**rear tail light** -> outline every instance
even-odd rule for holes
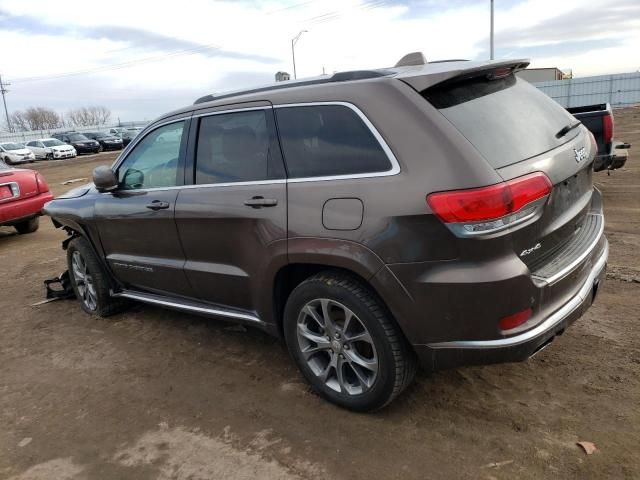
[[[36,181],[39,193],[45,193],[49,191],[49,188],[47,183],[42,175],[38,173],[36,173]]]
[[[537,172],[487,187],[434,193],[427,196],[427,203],[436,215],[447,224],[460,224],[466,233],[480,233],[502,228],[533,213],[536,209],[531,203],[546,196],[551,192],[552,184],[548,177],[543,172]]]
[[[610,114],[608,114],[603,117],[603,136],[605,144],[610,144],[613,138],[614,128],[613,116]]]
[[[529,308],[503,318],[499,321],[499,326],[500,330],[505,331],[511,330],[520,326],[527,322],[527,321],[531,316],[533,309]]]

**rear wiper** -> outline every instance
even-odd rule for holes
[[[564,126],[561,130],[556,133],[556,138],[560,139],[572,130],[576,128],[582,124],[582,122],[578,121],[573,124],[568,125]]]

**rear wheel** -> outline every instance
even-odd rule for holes
[[[355,277],[337,272],[326,272],[315,275],[302,283],[290,294],[285,310],[284,331],[288,349],[306,379],[322,397],[340,406],[357,411],[369,411],[382,408],[394,399],[411,381],[415,373],[415,357],[399,329],[377,295]]]
[[[91,246],[85,238],[77,237],[70,242],[67,251],[68,268],[72,286],[75,294],[79,301],[83,310],[88,313],[103,317],[111,315],[121,310],[126,303],[124,300],[111,297],[110,292],[110,284],[108,276],[96,257]]]
[[[19,234],[27,234],[32,233],[38,230],[39,226],[39,217],[35,217],[28,220],[18,223],[14,227]]]

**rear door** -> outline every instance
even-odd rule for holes
[[[95,205],[95,213],[101,241],[109,264],[118,279],[130,288],[155,292],[186,296],[194,296],[183,271],[185,259],[176,228],[174,216],[177,195],[184,178],[184,157],[190,121],[182,118],[151,130],[138,142],[117,167],[119,186],[116,191],[101,194]]]
[[[283,163],[276,137],[272,106],[263,101],[250,108],[245,104],[236,108],[230,106],[194,117],[189,149],[190,166],[184,187],[178,196],[176,210],[176,222],[186,258],[185,273],[197,297],[204,301],[241,310],[260,311],[260,305],[270,302],[260,296],[270,294],[271,290],[264,285],[264,281],[271,281],[274,269],[286,263],[287,195]]]

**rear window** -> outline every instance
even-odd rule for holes
[[[283,151],[290,178],[318,177],[361,174],[389,171],[392,167],[390,161],[382,147],[371,131],[358,115],[349,107],[338,105],[316,105],[312,106],[287,107],[276,109],[278,127]]]
[[[555,135],[565,126],[575,122],[575,118],[553,100],[528,83],[512,75],[493,81],[482,78],[433,87],[423,92],[423,96],[434,106],[466,137],[494,168],[500,168],[535,156],[560,146],[580,134],[577,129],[558,139]]]

